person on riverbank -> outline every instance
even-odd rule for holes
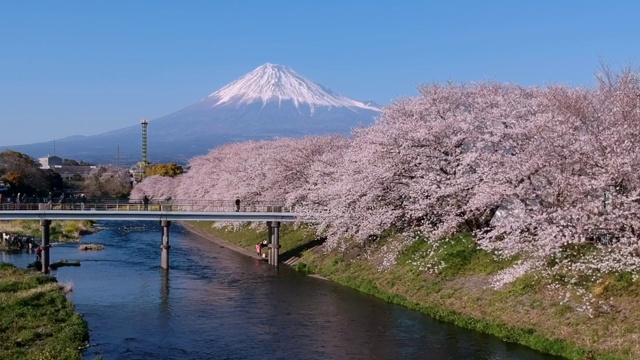
[[[143,208],[146,212],[148,209],[149,199],[147,195],[144,195],[143,200]]]
[[[256,244],[256,249],[257,253],[261,258],[263,255],[262,250],[263,248],[268,246],[269,244],[269,243],[268,239],[264,239],[264,240]]]
[[[235,201],[235,211],[238,212],[240,211],[240,200],[238,197]]]
[[[42,249],[39,245],[36,249],[36,261],[41,261]]]

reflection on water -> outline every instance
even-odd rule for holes
[[[285,267],[276,270],[263,262],[240,255],[187,232],[178,223],[171,227],[171,268],[168,273],[160,268],[161,227],[156,222],[103,222],[104,231],[84,237],[83,242],[103,243],[106,250],[82,252],[73,244],[55,244],[51,252],[52,262],[62,259],[81,261],[81,267],[63,267],[52,273],[62,282],[70,282],[75,286],[70,298],[88,322],[91,330],[91,347],[84,353],[87,360],[101,355],[106,359],[492,359],[554,359],[523,347],[504,343],[495,338],[458,328],[452,325],[438,322],[422,314],[399,307],[335,284],[299,274]],[[0,253],[0,260],[24,267],[33,260],[34,255]]]

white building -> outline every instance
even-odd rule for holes
[[[49,156],[40,158],[39,159],[42,169],[50,169],[61,175],[64,180],[70,180],[75,176],[79,176],[82,178],[84,178],[90,174],[97,167],[92,165],[64,165],[64,161],[62,158],[55,156]]]

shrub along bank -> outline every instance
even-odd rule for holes
[[[16,268],[12,265],[0,262],[0,359],[62,359],[81,359],[83,351],[87,345],[89,334],[87,325],[80,315],[75,313],[72,303],[66,299],[63,286],[52,277]]]
[[[86,220],[70,220],[68,221],[52,221],[50,229],[50,236],[52,241],[65,242],[70,242],[79,241],[81,236],[98,231],[94,226],[94,221]],[[41,227],[39,221],[25,220],[16,220],[12,221],[0,221],[0,233],[3,232],[14,234],[20,234],[33,237],[39,242],[41,238]]]
[[[519,259],[497,261],[488,253],[477,248],[470,236],[462,235],[445,242],[437,248],[424,241],[416,241],[403,251],[393,266],[385,266],[385,246],[391,243],[392,234],[366,245],[338,251],[324,252],[317,249],[303,252],[296,266],[299,271],[317,274],[334,281],[384,299],[428,314],[438,319],[481,332],[495,335],[506,341],[522,344],[543,352],[563,356],[570,359],[640,359],[640,344],[637,340],[640,323],[640,312],[635,308],[640,296],[640,287],[631,274],[603,274],[600,279],[580,282],[565,274],[553,274],[551,283],[545,274],[528,274],[499,289],[492,287],[493,276]],[[249,249],[266,237],[266,229],[259,230],[243,227],[236,230],[211,228],[211,223],[195,223],[200,230],[233,244]],[[315,239],[311,231],[284,226],[281,231],[283,256]]]

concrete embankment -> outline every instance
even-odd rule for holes
[[[258,259],[263,259],[255,252],[244,247],[240,246],[216,236],[208,232],[204,231],[192,223],[188,222],[180,222],[187,230],[219,245],[247,256]],[[318,241],[311,241],[308,247],[309,243],[305,243],[298,248],[295,248],[281,254],[281,264],[292,267],[294,267],[301,262],[301,255],[302,251],[312,251],[320,246]],[[317,278],[326,279],[316,274],[311,274],[309,275]]]
[[[237,252],[257,259],[262,259],[256,252],[251,251],[237,245],[231,243],[207,233],[192,224],[188,222],[180,222],[187,230],[221,246]]]

